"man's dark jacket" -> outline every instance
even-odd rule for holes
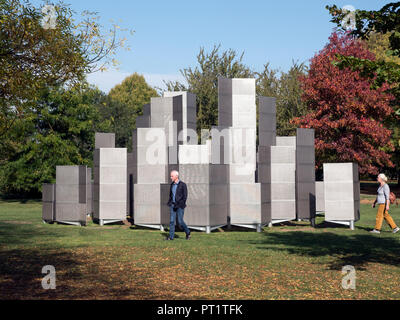
[[[179,208],[183,209],[186,208],[187,193],[187,187],[185,183],[181,181],[179,181],[176,191],[175,198],[175,203],[173,203],[173,198],[172,187],[175,183],[171,183],[170,189],[170,193],[169,197],[168,206],[174,205],[175,209]]]

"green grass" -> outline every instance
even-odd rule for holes
[[[41,203],[37,201],[2,201],[0,205],[0,299],[322,299],[400,299],[400,234],[393,235],[386,224],[381,235],[372,235],[367,232],[374,225],[376,211],[367,204],[361,204],[361,220],[356,223],[356,230],[352,231],[344,227],[323,224],[323,216],[317,219],[317,228],[313,229],[305,222],[297,222],[265,229],[263,233],[240,231],[213,232],[209,235],[194,231],[192,241],[184,241],[184,233],[178,233],[179,238],[172,242],[161,241],[165,235],[159,231],[117,225],[102,227],[92,223],[85,227],[43,224],[41,220]],[[44,265],[55,265],[57,273],[57,289],[46,291],[41,288],[41,270]],[[344,265],[352,265],[356,268],[357,276],[356,290],[344,290],[341,286],[342,277],[341,270]],[[392,216],[400,223],[400,208],[392,207]]]

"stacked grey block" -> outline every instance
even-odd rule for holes
[[[324,212],[325,210],[324,188],[324,182],[322,181],[317,181],[316,184],[316,212]]]
[[[56,166],[56,221],[62,223],[78,225],[86,225],[86,216],[87,210],[86,203],[87,173],[87,166]]]
[[[182,96],[182,139],[178,140],[182,140],[183,144],[197,144],[197,136],[191,138],[191,132],[194,133],[196,132],[197,124],[196,101],[196,95],[188,92],[182,91],[176,92],[164,92],[163,96],[167,98],[174,97]]]
[[[133,133],[133,150],[130,159],[128,169],[134,181],[133,203],[134,223],[141,226],[163,229],[165,225],[169,225],[169,209],[166,205],[169,197],[169,174],[171,170],[178,169],[178,149],[180,145],[197,143],[197,139],[192,140],[187,138],[188,128],[196,129],[196,95],[184,92],[166,92],[162,98],[152,98],[148,110],[143,115],[149,119],[149,126],[138,127]]]
[[[129,217],[133,218],[133,214],[134,208],[133,206],[134,202],[134,186],[137,182],[137,152],[133,152],[131,153],[127,153],[127,212]]]
[[[136,120],[136,128],[148,128],[152,125],[151,124],[150,104],[147,104],[143,106],[143,115],[137,117]]]
[[[259,146],[272,146],[276,145],[276,98],[268,97],[259,97]]]
[[[188,190],[187,208],[185,211],[185,221],[189,228],[195,229],[209,233],[213,230],[227,224],[228,206],[228,165],[222,164],[210,164],[210,152],[211,146],[209,140],[206,145],[186,145],[180,146],[179,153],[180,165],[179,163],[180,178],[187,184]]]
[[[47,223],[51,223],[55,221],[55,209],[56,203],[55,184],[43,184],[42,187],[42,218],[43,222]]]
[[[259,154],[260,162],[259,167],[260,179],[266,179],[260,182],[264,182],[268,185],[265,194],[268,211],[272,224],[296,219],[296,204],[295,181],[296,157],[295,147],[291,146],[275,146],[265,147],[259,146]]]
[[[100,225],[126,220],[127,204],[127,148],[101,148],[95,150],[94,155],[94,212],[93,216],[94,220],[99,222]]]
[[[101,133],[97,132],[96,134],[95,132],[95,149],[104,148],[115,148],[115,133]]]
[[[315,150],[314,129],[310,129],[298,128],[296,136],[296,196],[297,218],[299,220],[310,220],[313,226],[315,223],[316,208],[315,191]]]
[[[228,141],[230,151],[228,156],[229,170],[229,213],[230,224],[250,228],[255,228],[260,232],[262,226],[269,223],[269,219],[265,200],[263,203],[264,192],[262,184],[255,182],[256,162],[256,140],[257,120],[255,79],[229,79],[219,78],[218,82],[219,104],[218,108],[219,114],[219,127],[230,127],[229,142]],[[265,137],[273,132],[274,128],[266,128],[265,133]],[[262,103],[269,103],[271,102],[263,99]]]
[[[349,225],[351,229],[354,229],[354,222],[359,220],[360,216],[360,185],[358,169],[358,165],[354,163],[331,163],[323,165],[324,177],[325,214],[325,219],[326,221],[340,224]]]
[[[133,134],[133,163],[136,159],[137,182],[134,186],[134,222],[136,225],[153,228],[158,228],[163,230],[164,226],[168,224],[169,216],[166,205],[168,201],[169,193],[168,174],[168,150],[164,128],[138,128]]]
[[[86,193],[87,214],[89,215],[93,213],[93,185],[94,183],[92,179],[92,170],[91,168],[87,168],[87,172]]]

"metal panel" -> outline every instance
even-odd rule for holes
[[[315,185],[315,152],[314,129],[298,128],[296,132],[296,192],[297,214],[297,219],[315,219],[316,214]]]
[[[56,209],[55,220],[58,222],[75,223],[79,223],[82,225],[86,224],[87,205],[86,204],[87,198],[86,194],[87,190],[87,166],[57,166],[56,169]]]
[[[93,217],[101,223],[109,220],[113,221],[126,219],[127,207],[127,148],[102,148],[95,150],[95,159],[94,178],[94,213]]]
[[[358,167],[357,164],[351,163],[331,163],[323,165],[324,173],[324,185],[325,207],[325,219],[328,221],[357,221],[360,217],[359,209],[360,203],[360,193]]]
[[[42,187],[42,217],[43,221],[48,222],[53,222],[55,219],[55,195],[56,197],[55,190],[55,184],[43,184]]]
[[[115,133],[102,133],[96,132],[95,135],[95,149],[104,148],[115,148]]]

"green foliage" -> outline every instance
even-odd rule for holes
[[[184,69],[180,71],[184,77],[187,84],[176,82],[167,82],[166,84],[169,91],[176,91],[187,90],[197,95],[197,120],[198,132],[201,129],[209,129],[213,126],[217,125],[218,113],[218,77],[233,78],[250,78],[254,77],[254,73],[243,62],[243,53],[240,55],[235,51],[231,49],[220,52],[221,46],[219,45],[213,48],[210,53],[206,53],[204,48],[201,48],[197,58],[198,65],[194,68],[190,67]]]
[[[77,85],[70,89],[60,88],[53,88],[42,91],[35,109],[23,119],[17,120],[12,129],[7,132],[6,141],[13,141],[12,148],[9,148],[8,158],[0,168],[0,192],[9,195],[37,195],[41,190],[42,183],[54,182],[56,165],[92,165],[94,138],[94,131],[108,131],[111,126],[110,122],[104,121],[100,122],[100,117],[96,106],[105,99],[104,94],[97,90],[84,84]]]
[[[261,96],[274,97],[276,98],[277,114],[277,134],[282,136],[295,135],[296,126],[290,122],[295,117],[300,117],[304,115],[308,112],[306,103],[301,99],[303,91],[300,84],[299,77],[306,75],[307,67],[302,63],[293,62],[292,66],[288,72],[282,72],[279,74],[278,70],[271,70],[268,63],[266,64],[263,73],[257,73],[257,95]]]
[[[80,17],[68,6],[61,2],[55,5],[56,17],[54,28],[43,28],[42,21],[46,15],[41,11],[41,7],[36,7],[26,0],[0,0],[0,73],[5,81],[0,81],[0,139],[14,124],[16,120],[24,117],[35,105],[42,90],[50,86],[73,85],[84,80],[85,74],[100,69],[113,62],[112,57],[115,53],[117,48],[124,45],[124,39],[118,40],[116,36],[116,26],[107,34],[103,33],[96,14],[85,12]]]
[[[143,105],[150,103],[150,98],[158,96],[157,92],[153,87],[149,86],[143,76],[136,73],[126,78],[122,83],[117,85],[109,92],[107,101],[100,105],[99,109],[103,119],[109,119],[111,122],[111,131],[116,133],[116,145],[120,147],[126,147],[131,148],[132,131],[136,128],[136,120],[137,116],[142,114]]]

